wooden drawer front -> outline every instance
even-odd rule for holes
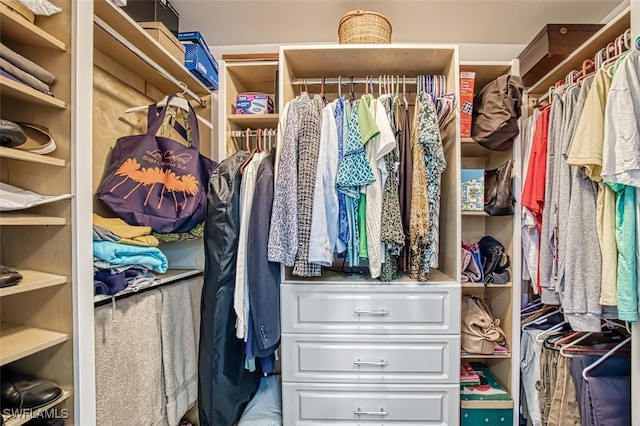
[[[339,333],[362,334],[382,333],[387,334],[458,334],[460,329],[459,311],[460,307],[460,288],[455,286],[386,286],[356,285],[352,286],[332,285],[307,285],[285,284],[281,286],[282,325],[283,333]]]
[[[347,385],[343,386],[329,385],[301,385],[287,383],[283,384],[283,420],[286,425],[314,426],[323,425],[413,425],[458,425],[458,406],[457,402],[459,387],[455,385],[423,386],[361,386]]]
[[[383,383],[457,383],[459,372],[457,357],[459,353],[459,338],[447,336],[381,336],[335,335],[305,335],[285,334],[282,341],[283,355],[283,381],[310,382]]]

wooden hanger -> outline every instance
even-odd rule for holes
[[[249,154],[246,159],[242,164],[239,169],[241,174],[243,174],[244,170],[251,160],[254,155],[258,150],[259,144],[259,139],[260,129],[257,130],[256,137],[258,138],[256,142],[256,147],[252,150],[249,151],[250,147],[250,133],[251,133],[250,129],[246,129],[246,147]]]

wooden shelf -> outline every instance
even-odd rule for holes
[[[511,352],[505,353],[496,353],[489,355],[470,354],[462,351],[461,355],[461,359],[510,359],[511,357]]]
[[[146,287],[139,291],[143,291],[145,290],[174,282],[201,274],[203,271],[196,269],[176,269],[172,270],[170,269],[164,274],[156,274],[156,279],[150,287]],[[101,295],[94,295],[94,304],[105,300],[111,299],[111,295]],[[113,296],[120,297],[129,294],[134,293],[134,291],[128,288],[126,288]]]
[[[485,287],[483,283],[473,282],[466,282],[461,284],[461,288],[472,289],[470,288],[484,289],[484,286]],[[504,284],[488,284],[487,287],[489,289],[498,289],[511,288],[512,286],[512,282],[508,282]]]
[[[54,107],[62,109],[66,109],[66,103],[61,100],[32,88],[31,87],[13,80],[4,76],[0,76],[0,91],[3,97],[9,97],[37,104]]]
[[[36,353],[69,340],[68,334],[54,331],[31,327],[7,323],[0,323],[0,365],[4,365]]]
[[[65,276],[30,270],[17,269],[23,276],[22,281],[16,285],[0,289],[0,297],[12,295],[49,287],[65,284],[69,279]]]
[[[0,215],[0,226],[30,226],[53,225],[59,226],[67,224],[67,219],[63,217],[46,216],[29,213],[3,212]]]
[[[113,5],[108,0],[94,0],[94,15],[101,19],[170,74],[177,79],[185,83],[189,89],[199,96],[204,96],[210,93],[209,89],[202,83],[174,57],[131,18],[118,7]],[[169,93],[176,92],[179,88],[165,78],[153,68],[95,24],[94,27],[94,47],[136,75],[144,76],[148,82],[163,93]]]
[[[226,63],[226,69],[230,78],[237,81],[238,85],[242,86],[242,90],[248,92],[257,92],[269,94],[273,96],[275,88],[275,72],[278,68],[278,61],[264,61],[254,62],[234,63]]]
[[[485,211],[472,211],[462,210],[461,213],[462,216],[481,216],[490,217],[488,213]]]
[[[461,157],[488,157],[492,151],[485,148],[476,142],[471,138],[461,138]]]
[[[54,49],[62,51],[66,51],[66,44],[54,37],[36,25],[31,23],[16,13],[10,10],[6,7],[2,6],[0,9],[0,27],[2,34],[2,39],[14,41],[21,44]]]
[[[63,389],[63,393],[60,397],[53,401],[39,408],[28,411],[23,415],[17,416],[5,416],[5,426],[18,426],[26,423],[30,420],[37,417],[41,413],[49,409],[54,407],[69,398],[72,392]]]
[[[547,93],[548,89],[552,86],[559,80],[564,80],[565,76],[572,70],[577,70],[582,68],[582,64],[584,60],[589,59],[593,60],[597,52],[611,42],[618,36],[624,33],[626,29],[630,28],[630,16],[631,12],[629,7],[597,32],[560,63],[528,89],[529,95],[535,98]],[[632,38],[631,43],[633,49],[634,41]]]
[[[12,159],[30,162],[61,167],[65,167],[67,164],[65,160],[45,155],[32,153],[30,152],[12,148],[4,147],[0,147],[0,158]]]
[[[274,129],[277,128],[279,118],[279,114],[232,114],[228,116],[228,121],[244,129],[249,128],[255,129],[262,128],[270,128]]]
[[[475,72],[474,91],[477,94],[484,86],[498,77],[507,74],[511,72],[511,61],[460,61],[460,71],[470,71]]]

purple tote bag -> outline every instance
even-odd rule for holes
[[[149,106],[147,134],[120,137],[114,146],[105,175],[97,191],[97,196],[110,211],[131,225],[149,226],[157,233],[187,232],[204,220],[206,201],[206,190],[209,177],[216,164],[211,160],[200,154],[198,125],[195,113],[191,107],[185,120],[187,131],[174,120],[174,128],[182,134],[189,143],[188,147],[168,137],[155,136],[165,120],[169,107],[160,110],[156,104]]]

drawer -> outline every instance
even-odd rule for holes
[[[287,382],[397,383],[459,383],[459,336],[432,336],[338,335],[284,334],[282,338],[283,380]]]
[[[283,333],[410,334],[460,334],[460,287],[455,285],[309,285],[282,284],[281,292],[282,329]]]
[[[301,384],[283,383],[283,424],[305,426],[334,425],[402,425],[406,426],[445,425],[457,425],[459,416],[458,395],[460,388],[456,385],[440,385],[436,386],[422,385],[348,385],[326,384]]]

